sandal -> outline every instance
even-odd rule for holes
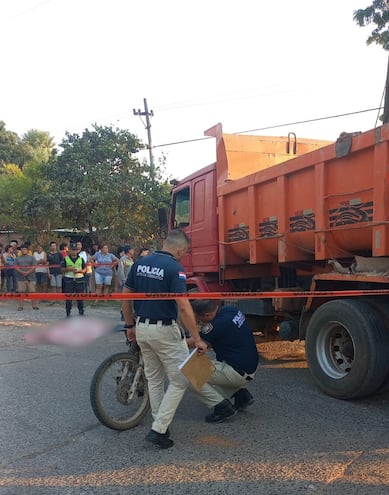
[[[39,310],[39,307],[33,307],[33,310]]]

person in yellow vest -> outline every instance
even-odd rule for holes
[[[78,255],[78,248],[76,243],[70,243],[70,252],[63,260],[61,265],[63,276],[63,293],[85,293],[84,273],[86,272],[86,265],[84,260]],[[66,300],[65,304],[66,312],[66,317],[70,317],[72,308],[72,300]],[[80,316],[84,315],[84,301],[82,300],[77,300],[77,305]]]

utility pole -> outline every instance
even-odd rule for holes
[[[151,128],[150,117],[154,116],[153,110],[148,110],[147,100],[148,99],[144,98],[144,111],[133,109],[133,114],[142,117],[143,115],[146,119],[145,127],[147,131],[148,140],[148,144],[150,164],[150,176],[153,180],[154,176],[154,163],[152,151]]]

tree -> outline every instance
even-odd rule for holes
[[[82,135],[68,133],[60,145],[63,151],[46,166],[46,173],[50,183],[50,190],[61,210],[65,228],[87,229],[91,233],[96,229],[105,240],[112,243],[134,239],[148,240],[157,230],[156,213],[160,201],[166,199],[167,191],[159,179],[150,179],[148,165],[144,162],[139,162],[134,155],[144,146],[137,137],[128,131],[110,127],[102,127],[95,124],[91,130],[85,129]]]
[[[32,129],[28,131],[20,138],[17,133],[7,130],[4,122],[0,120],[0,165],[3,166],[6,164],[15,164],[22,168],[27,163],[34,161],[37,163],[44,163],[48,161],[54,149],[54,143],[53,139],[48,132]]]
[[[0,165],[2,166],[13,163],[19,166],[23,166],[24,159],[21,139],[18,134],[7,130],[4,122],[0,120]]]
[[[35,130],[30,130],[20,139],[16,134],[5,130],[5,125],[0,126],[0,136],[8,138],[3,140],[4,162],[0,172],[1,176],[0,187],[0,221],[21,232],[24,237],[44,242],[51,225],[58,216],[55,206],[54,198],[50,196],[47,182],[44,175],[44,167],[52,154],[54,146],[53,140],[47,132]],[[14,159],[18,160],[18,164],[9,162]]]
[[[22,145],[23,145],[25,154],[28,156],[28,162],[33,161],[37,163],[47,163],[51,157],[54,149],[54,140],[52,136],[47,132],[35,129],[31,129],[22,136]]]
[[[359,26],[364,27],[372,23],[376,25],[371,34],[366,41],[368,45],[375,43],[381,45],[385,50],[389,50],[389,32],[388,28],[389,22],[389,6],[387,0],[373,0],[372,4],[364,9],[359,9],[355,11],[353,16],[354,20]]]
[[[23,216],[21,212],[30,187],[30,182],[24,175],[22,170],[16,164],[5,164],[0,170],[0,223],[12,226],[12,228],[19,231],[24,229],[24,223]]]
[[[368,45],[375,43],[382,46],[385,50],[389,50],[389,4],[388,0],[373,0],[372,4],[364,9],[359,9],[354,12],[353,19],[359,26],[364,27],[373,23],[376,25],[367,40]],[[384,124],[389,123],[389,56],[388,58],[387,73],[385,87],[385,93],[384,112],[382,118]]]
[[[139,177],[139,182],[135,183],[130,180],[124,180],[121,192],[121,203],[120,207],[121,213],[115,220],[117,227],[117,232],[120,233],[121,240],[126,241],[130,238],[131,242],[139,246],[143,244],[157,244],[159,239],[158,210],[159,207],[169,205],[171,192],[171,186],[162,177],[162,171],[164,170],[165,160],[163,157],[154,168],[152,178],[148,175],[150,171],[149,166],[146,162],[141,163],[143,172]]]

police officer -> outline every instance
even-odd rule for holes
[[[134,307],[137,316],[135,325],[132,301],[123,299],[122,306],[129,341],[136,339],[141,349],[144,361],[145,374],[147,378],[153,419],[152,427],[145,439],[161,448],[173,447],[174,442],[170,438],[169,426],[187,387],[188,383],[177,367],[188,357],[188,348],[186,340],[177,323],[177,310],[179,310],[181,319],[192,336],[194,346],[202,353],[206,351],[208,345],[200,338],[193,312],[189,300],[184,298],[178,298],[174,300],[135,300]],[[179,262],[187,252],[190,240],[182,230],[173,230],[165,239],[162,249],[147,256],[139,258],[130,271],[122,293],[134,292],[155,293],[186,293],[186,277],[183,267]],[[165,372],[169,381],[168,388],[164,391]]]
[[[222,422],[227,418],[234,415],[236,411],[243,411],[255,401],[246,387],[254,377],[258,364],[258,354],[252,330],[248,324],[243,313],[232,306],[221,307],[218,301],[199,299],[190,301],[197,319],[202,324],[200,335],[212,348],[216,354],[215,369],[207,384],[203,386],[199,393],[199,399],[210,408],[214,406],[214,412],[206,416],[206,421],[211,423]],[[213,386],[217,386],[223,393],[223,397]],[[228,399],[234,398],[234,409]],[[192,339],[187,339],[190,347]]]
[[[70,243],[70,252],[62,261],[61,265],[63,276],[63,293],[85,293],[84,274],[86,270],[86,265],[83,259],[79,256],[77,243]],[[66,310],[66,317],[70,317],[72,306],[72,300],[66,300],[65,304]],[[79,315],[84,315],[84,300],[77,300]]]

